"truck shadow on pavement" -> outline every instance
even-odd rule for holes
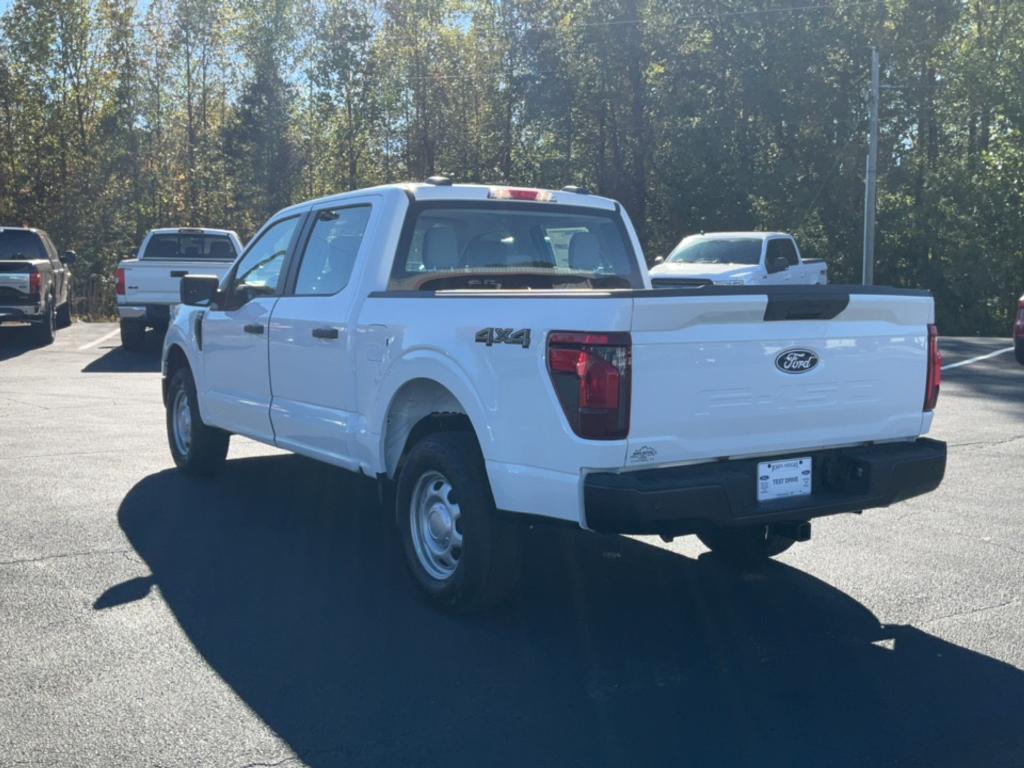
[[[246,704],[310,766],[357,765],[479,766],[600,765],[1019,765],[1024,759],[1024,672],[906,626],[882,626],[864,606],[814,577],[777,562],[756,575],[731,572],[707,554],[695,560],[630,539],[541,526],[530,532],[524,581],[511,605],[481,617],[453,617],[437,613],[413,590],[389,515],[377,505],[373,486],[296,456],[231,460],[217,480],[195,480],[170,470],[148,477],[132,488],[119,509],[119,524],[153,575],[113,586],[97,598],[97,609],[115,610],[156,587],[195,647]]]
[[[151,373],[160,371],[162,338],[158,338],[151,330],[147,335],[145,347],[136,351],[129,351],[120,346],[120,341],[110,341],[117,346],[108,350],[101,356],[92,360],[82,369],[82,373]]]
[[[37,349],[42,346],[34,335],[34,328],[29,325],[15,325],[13,326],[0,326],[0,362],[7,360]]]

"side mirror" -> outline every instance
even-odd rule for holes
[[[180,303],[190,306],[196,306],[205,307],[209,306],[216,296],[219,288],[219,278],[211,275],[187,275],[180,280]]]
[[[665,257],[663,256],[656,256],[653,262],[655,266],[661,264],[665,262]]]
[[[68,265],[75,263],[77,259],[77,255],[75,251],[71,250],[67,250],[63,252],[60,258],[61,262]]]
[[[776,256],[771,259],[768,265],[768,272],[773,273],[782,271],[788,268],[789,264],[785,256]]]

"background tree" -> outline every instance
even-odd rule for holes
[[[884,55],[876,278],[881,282],[932,289],[940,323],[945,332],[1006,334],[1024,274],[1024,4],[996,0],[840,0],[817,3],[735,0],[251,0],[243,5],[202,0],[15,0],[0,19],[0,221],[41,225],[83,257],[75,275],[81,283],[102,280],[151,226],[198,224],[233,227],[249,236],[271,212],[300,199],[373,184],[446,173],[459,180],[561,186],[573,182],[622,201],[637,227],[649,258],[664,253],[689,231],[752,228],[794,230],[807,254],[826,258],[836,281],[859,281],[868,63],[873,45]]]

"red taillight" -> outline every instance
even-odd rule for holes
[[[1015,338],[1024,337],[1024,298],[1019,302],[1017,315],[1013,330],[1013,334]]]
[[[116,271],[116,294],[120,296],[125,296],[125,272],[123,268],[118,268]]]
[[[934,411],[939,393],[941,381],[942,357],[938,347],[938,332],[935,324],[928,324],[928,362],[925,397],[923,411]]]
[[[33,272],[29,276],[29,292],[31,297],[38,299],[42,291],[43,277],[41,273]]]
[[[629,434],[631,340],[629,333],[553,332],[548,335],[548,367],[555,390],[566,417],[577,435],[590,439],[623,439]]]

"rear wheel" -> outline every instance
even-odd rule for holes
[[[33,333],[36,340],[40,345],[49,345],[54,341],[56,328],[56,313],[52,301],[49,301],[43,316],[33,327]]]
[[[509,595],[518,581],[521,561],[521,529],[517,522],[496,511],[479,448],[472,434],[463,432],[440,432],[425,436],[412,448],[401,470],[396,496],[396,513],[407,564],[419,587],[444,610],[461,613],[483,610],[499,603]]]
[[[224,462],[228,451],[230,435],[225,431],[207,425],[201,420],[193,377],[187,368],[182,368],[173,375],[169,385],[166,413],[166,422],[169,445],[175,464],[185,473],[199,475],[214,475]]]
[[[736,528],[713,528],[698,534],[698,538],[716,555],[731,563],[739,565],[754,565],[767,560],[787,550],[795,543],[793,539],[773,534],[767,526],[759,526]]]
[[[66,328],[70,326],[72,322],[71,309],[71,294],[69,290],[66,302],[57,309],[56,318],[56,326],[59,328]]]
[[[144,346],[145,338],[145,326],[143,322],[138,320],[130,320],[122,319],[120,322],[120,333],[122,345],[126,350],[133,351],[139,350]]]

